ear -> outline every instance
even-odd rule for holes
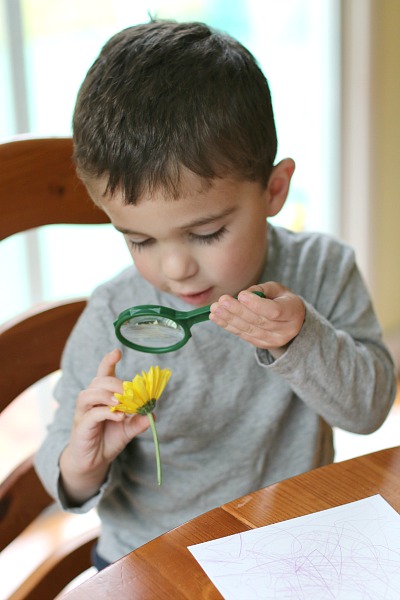
[[[268,216],[272,217],[278,214],[284,205],[288,195],[291,181],[295,168],[295,164],[293,160],[289,158],[283,160],[274,166],[268,182],[266,190],[268,197]]]

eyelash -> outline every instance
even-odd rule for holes
[[[147,239],[149,240],[145,240],[142,242],[137,242],[130,240],[129,239],[129,243],[131,247],[134,251],[140,251],[146,247],[146,246],[150,245],[153,241],[152,239]]]
[[[227,231],[226,227],[224,226],[217,231],[207,235],[202,235],[190,234],[191,239],[195,240],[202,244],[210,244],[218,241],[224,236]]]
[[[211,244],[220,240],[224,236],[227,231],[226,227],[224,226],[217,231],[207,235],[199,235],[191,233],[189,235],[192,240],[197,242],[201,244]],[[132,240],[129,240],[129,243],[132,249],[136,251],[141,251],[147,246],[151,245],[155,241],[151,238],[142,242],[136,242]]]

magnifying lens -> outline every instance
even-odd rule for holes
[[[116,336],[123,344],[137,351],[159,354],[177,350],[186,344],[191,336],[191,327],[196,324],[208,320],[210,313],[210,305],[189,311],[178,311],[171,308],[155,305],[141,305],[124,310],[118,317],[114,324]],[[254,291],[257,296],[264,297],[262,292]]]

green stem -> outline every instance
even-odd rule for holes
[[[156,454],[157,472],[157,479],[158,485],[162,485],[162,474],[160,454],[159,443],[157,432],[154,420],[152,413],[148,413],[149,420],[153,435],[154,442]]]

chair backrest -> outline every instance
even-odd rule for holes
[[[88,196],[85,188],[76,175],[72,159],[72,138],[34,138],[26,136],[20,136],[7,141],[0,143],[0,201],[1,205],[0,240],[18,232],[49,224],[92,224],[109,222],[104,213],[95,206]]]
[[[72,140],[68,138],[36,138],[21,136],[0,143],[0,240],[17,233],[48,224],[95,224],[108,222],[107,216],[94,205],[76,174],[72,161]],[[59,369],[62,350],[73,326],[86,304],[86,300],[81,298],[63,302],[47,303],[34,307],[0,326],[0,411],[6,410],[22,392],[41,379]],[[23,464],[8,476],[0,485],[0,551],[13,541],[47,507],[53,502],[41,484],[34,470],[32,457],[28,457]],[[90,540],[96,536],[96,527],[82,544],[68,540],[65,552],[61,548],[63,541],[58,539],[58,547],[51,553],[60,555],[57,561],[59,582],[54,587],[54,564],[43,577],[36,573],[33,578],[36,583],[26,586],[26,591],[19,598],[39,597],[43,600],[54,597],[56,591],[90,565],[89,552]],[[72,516],[60,513],[60,520]],[[78,560],[72,556],[71,549],[77,553]],[[6,282],[2,282],[2,289],[6,289]]]

